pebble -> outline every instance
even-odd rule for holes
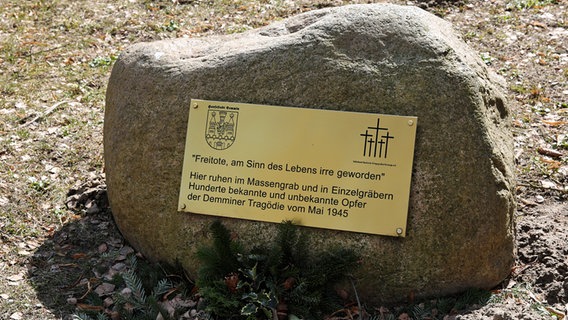
[[[545,199],[544,198],[543,196],[539,195],[538,194],[535,198],[536,202],[539,203],[543,203]]]

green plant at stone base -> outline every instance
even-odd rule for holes
[[[346,279],[351,272],[357,267],[359,258],[353,250],[340,248],[323,253],[318,257],[312,257],[308,251],[307,239],[298,227],[287,221],[279,225],[278,232],[274,242],[269,246],[258,245],[247,253],[238,242],[231,240],[230,233],[218,220],[211,225],[214,244],[210,247],[201,247],[196,254],[202,263],[197,282],[201,295],[205,300],[205,310],[213,315],[223,319],[259,319],[288,318],[321,319],[326,314],[341,308],[341,301],[334,288],[336,284]]]
[[[188,307],[169,304],[173,309],[173,315],[164,307],[164,303],[178,294],[182,296],[187,296],[188,284],[182,280],[176,281],[170,280],[168,275],[175,274],[183,274],[182,270],[180,265],[168,266],[153,264],[143,261],[139,262],[134,254],[128,257],[130,269],[113,277],[112,282],[118,286],[129,290],[125,293],[118,291],[113,294],[114,305],[111,310],[123,320],[151,320],[160,319],[169,320],[178,319],[184,312],[188,311]],[[110,320],[109,310],[102,311],[103,301],[95,292],[91,292],[86,299],[87,305],[102,307],[100,311],[89,311],[76,313],[72,316],[72,320]]]
[[[126,315],[126,318],[138,319],[141,317],[145,319],[155,319],[159,314],[165,319],[169,318],[168,312],[158,303],[161,296],[169,291],[172,287],[171,283],[166,279],[162,279],[156,286],[150,295],[146,295],[145,289],[143,287],[140,277],[133,271],[129,271],[122,275],[127,287],[131,290],[131,294],[129,295],[116,294],[115,296],[120,314]]]

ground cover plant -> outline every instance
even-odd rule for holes
[[[339,247],[316,257],[310,252],[306,236],[290,221],[281,223],[273,245],[258,245],[249,251],[244,250],[240,243],[231,239],[230,231],[217,220],[211,226],[214,240],[212,246],[201,247],[197,253],[202,264],[197,281],[197,285],[206,305],[205,310],[224,319],[286,319],[290,317],[304,319],[317,319],[342,308],[341,296],[335,291],[336,284],[349,279],[350,273],[357,268],[359,258],[353,250]]]
[[[102,130],[106,84],[114,61],[127,46],[137,42],[179,37],[197,37],[246,31],[295,14],[324,7],[375,1],[319,0],[104,0],[95,2],[64,0],[0,0],[0,319],[70,319],[81,314],[95,318],[102,313],[110,318],[117,315],[104,313],[118,302],[115,293],[139,288],[133,276],[140,275],[144,259],[138,255],[136,266],[132,261],[137,254],[120,235],[112,220],[106,199],[102,147]],[[477,0],[440,2],[396,1],[392,2],[417,5],[450,21],[483,61],[506,79],[511,108],[517,170],[517,235],[518,259],[509,279],[490,291],[490,298],[480,293],[422,301],[412,301],[398,306],[363,306],[371,319],[566,319],[568,299],[568,209],[567,200],[568,172],[568,3],[564,0]],[[182,274],[163,271],[168,268],[154,266],[143,275],[155,274],[155,283],[144,286],[144,296],[150,296],[162,278],[175,290],[157,295],[158,299],[190,319],[201,316],[198,300],[192,298],[190,278]],[[362,317],[361,308],[351,305],[331,316],[337,318]],[[129,272],[131,276],[130,288],[123,279]]]

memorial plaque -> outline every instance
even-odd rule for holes
[[[416,117],[247,104],[199,100],[191,100],[179,201],[179,211],[202,214],[280,223],[284,220],[292,220],[299,225],[356,232],[405,237],[417,121]]]

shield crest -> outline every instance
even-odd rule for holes
[[[208,110],[207,123],[205,133],[205,139],[210,147],[217,150],[224,150],[230,147],[234,142],[236,138],[238,119],[238,111],[212,110]]]

